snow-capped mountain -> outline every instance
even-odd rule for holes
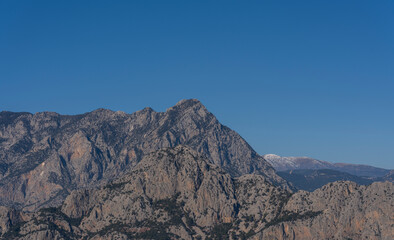
[[[315,169],[313,170],[322,169],[330,169],[348,173],[358,176],[378,177],[382,177],[390,172],[390,170],[375,167],[367,165],[352,164],[344,163],[332,163],[307,157],[284,157],[273,154],[267,154],[263,156],[265,160],[269,162],[277,171],[283,171],[301,169]]]

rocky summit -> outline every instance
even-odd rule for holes
[[[360,186],[352,182],[339,182],[331,183],[311,193],[303,191],[295,193],[274,185],[264,176],[257,174],[247,174],[238,177],[234,177],[187,146],[178,146],[174,148],[166,148],[147,155],[132,169],[119,178],[99,188],[74,190],[59,207],[44,208],[36,212],[23,212],[4,207],[0,209],[0,225],[3,239],[342,239],[393,239],[394,233],[393,203],[394,187],[390,182],[381,182],[366,186]]]
[[[227,171],[231,176],[235,177],[250,173],[255,173],[264,176],[269,182],[288,188],[287,182],[277,175],[271,165],[255,152],[241,136],[218,121],[198,100],[190,99],[181,101],[164,112],[156,112],[149,108],[130,114],[102,109],[80,115],[68,116],[50,112],[45,112],[33,114],[25,113],[0,112],[0,205],[33,211],[43,207],[58,206],[72,190],[102,185],[122,174],[125,170],[133,167],[141,160],[144,155],[162,148],[173,147],[182,144],[188,146],[204,156],[213,163]]]

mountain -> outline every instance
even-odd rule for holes
[[[277,172],[279,176],[292,183],[297,189],[309,191],[313,191],[331,182],[340,181],[352,181],[360,185],[365,185],[372,184],[373,180],[363,177],[356,176],[351,174],[334,170],[328,169],[316,169],[318,170],[310,169],[295,169],[297,170],[292,170]]]
[[[266,160],[278,171],[283,171],[299,169],[329,169],[332,165],[328,162],[322,161],[307,157],[283,157],[273,154],[266,154],[262,156]]]
[[[303,191],[293,192],[286,180],[279,176],[269,162],[278,158],[283,167],[287,164],[297,167],[307,164],[323,167],[336,165],[316,160],[282,161],[281,157],[273,155],[260,156],[235,132],[224,126],[196,99],[181,101],[164,112],[156,112],[149,108],[130,114],[102,109],[79,115],[70,116],[47,112],[33,114],[6,112],[0,112],[0,206],[0,239],[207,239],[393,239],[394,186],[392,182],[375,182],[365,186],[349,181],[338,181],[327,184],[311,192]],[[322,186],[321,180],[328,177],[329,181],[350,176],[330,170],[316,169],[312,171],[296,170],[291,173],[303,173],[304,179]],[[340,165],[358,172],[375,171],[374,169]],[[392,179],[392,172],[386,172],[380,179]]]
[[[339,163],[332,163],[311,158],[307,157],[283,157],[273,154],[267,154],[262,157],[266,160],[278,171],[284,171],[302,169],[315,169],[313,170],[322,169],[329,169],[347,173],[358,176],[365,176],[369,177],[376,178],[382,177],[390,172],[390,170],[375,167],[366,165],[353,164]]]
[[[389,182],[374,183],[369,186],[360,186],[352,182],[337,182],[328,184],[311,193],[303,191],[292,193],[285,189],[274,185],[268,181],[267,177],[257,174],[246,174],[236,178],[187,146],[178,146],[174,148],[165,148],[144,156],[142,160],[132,169],[108,184],[94,189],[84,189],[74,190],[59,207],[42,209],[37,212],[26,212],[0,207],[0,225],[3,239],[393,239],[394,235],[392,228],[394,221],[392,217],[393,210],[394,184]]]
[[[241,136],[218,121],[198,100],[191,99],[181,101],[164,112],[156,112],[149,108],[130,114],[102,109],[79,115],[62,115],[51,112],[43,112],[34,114],[28,113],[0,112],[0,205],[33,211],[40,208],[59,205],[72,190],[100,186],[123,174],[127,170],[133,168],[147,154],[162,148],[173,147],[181,144],[188,146],[204,156],[209,162],[221,167],[233,177],[237,177],[245,174],[254,173],[262,175],[266,180],[276,185],[288,188],[287,182],[277,175],[271,165],[255,152]]]
[[[267,154],[262,156],[276,169],[279,176],[280,176],[289,182],[297,189],[312,191],[328,183],[338,181],[353,181],[361,185],[366,185],[370,184],[374,181],[393,181],[393,179],[390,175],[390,170],[365,165],[338,163],[331,163],[307,157],[283,157],[273,154]]]
[[[377,177],[381,177],[389,173],[390,171],[391,170],[379,168],[367,165],[355,164],[339,163],[335,163],[332,165],[334,165],[333,169],[340,171],[346,172],[355,175],[360,176]]]
[[[256,239],[382,239],[386,240],[394,238],[393,226],[394,222],[392,215],[394,209],[393,200],[394,194],[393,187],[393,183],[387,182],[375,182],[367,186],[360,186],[353,182],[345,181],[341,181],[327,184],[311,193],[303,191],[300,191],[291,196],[283,209],[282,217],[277,222],[260,233]]]

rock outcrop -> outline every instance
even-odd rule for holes
[[[394,239],[394,210],[394,185],[389,182],[373,184],[369,186],[360,186],[352,182],[339,182],[331,183],[311,193],[303,191],[292,193],[269,182],[267,177],[257,174],[248,174],[238,177],[234,177],[189,147],[179,146],[160,150],[145,156],[133,169],[106,185],[95,189],[82,189],[73,191],[60,207],[42,209],[38,212],[32,213],[17,212],[16,216],[24,216],[11,221],[4,229],[2,238],[29,239]],[[10,218],[11,214],[2,214],[0,220],[1,224]]]
[[[360,186],[352,182],[343,181],[328,184],[311,193],[302,191],[298,192],[291,197],[284,208],[282,220],[292,220],[276,224],[267,228],[256,236],[257,239],[367,239],[383,239],[388,240],[394,238],[394,196],[393,183],[387,182],[377,182],[367,186]]]
[[[102,185],[122,174],[125,170],[133,167],[141,160],[144,155],[162,148],[176,146],[182,144],[190,147],[207,158],[209,162],[221,167],[234,177],[240,176],[244,174],[255,173],[264,176],[269,182],[288,188],[286,181],[277,175],[272,167],[248,145],[246,141],[235,132],[223,125],[197,100],[182,100],[165,112],[156,112],[149,108],[130,114],[102,109],[80,115],[68,116],[50,112],[45,112],[33,114],[25,113],[0,112],[0,204],[33,211],[42,207],[55,206],[59,205],[72,190]]]

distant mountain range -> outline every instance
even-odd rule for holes
[[[311,169],[298,169],[294,170],[282,171],[276,173],[280,176],[290,182],[298,189],[309,191],[313,191],[331,182],[340,181],[352,181],[358,184],[362,185],[366,185],[371,184],[373,180],[363,177],[356,176],[351,174],[339,171],[328,169],[319,169],[315,170]]]
[[[339,163],[332,163],[307,157],[283,157],[273,154],[267,154],[262,157],[269,162],[277,171],[278,175],[291,183],[297,189],[309,191],[313,191],[331,182],[340,181],[353,181],[361,185],[368,185],[375,181],[393,181],[393,170],[389,170],[366,165]]]
[[[311,158],[307,157],[283,157],[273,154],[267,154],[262,156],[266,160],[278,171],[285,171],[303,169],[317,170],[320,169],[329,169],[347,173],[357,176],[377,178],[382,177],[388,174],[391,170],[371,166],[367,165],[354,164],[342,163],[332,163]]]

